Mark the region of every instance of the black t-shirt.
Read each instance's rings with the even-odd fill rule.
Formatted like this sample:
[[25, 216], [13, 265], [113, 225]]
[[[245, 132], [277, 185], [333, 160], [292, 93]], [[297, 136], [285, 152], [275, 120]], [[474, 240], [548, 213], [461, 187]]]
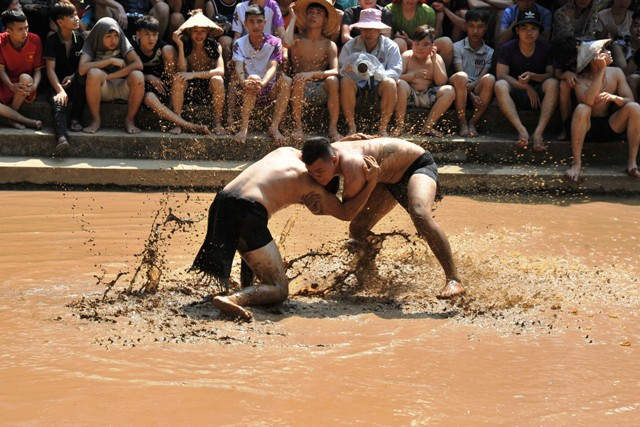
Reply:
[[162, 40], [158, 40], [151, 55], [147, 56], [140, 47], [137, 41], [132, 42], [136, 52], [141, 59], [143, 64], [143, 74], [150, 75], [163, 79], [166, 77], [164, 64], [162, 56], [162, 48], [169, 44]]
[[80, 52], [84, 43], [84, 39], [80, 33], [73, 31], [72, 35], [71, 44], [68, 57], [65, 44], [57, 32], [48, 36], [45, 41], [43, 52], [43, 59], [47, 59], [55, 61], [55, 72], [60, 82], [66, 77], [72, 75], [77, 71], [80, 57]]
[[224, 16], [228, 19], [230, 24], [233, 20], [233, 16], [236, 8], [237, 0], [234, 0], [231, 5], [226, 4], [220, 0], [213, 0], [216, 9], [216, 13]]

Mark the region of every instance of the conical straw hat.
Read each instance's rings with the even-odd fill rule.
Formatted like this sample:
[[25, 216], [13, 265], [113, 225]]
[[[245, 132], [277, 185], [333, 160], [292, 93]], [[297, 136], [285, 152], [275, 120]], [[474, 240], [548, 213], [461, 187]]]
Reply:
[[327, 0], [297, 0], [294, 5], [294, 9], [296, 16], [296, 26], [301, 32], [307, 29], [306, 20], [306, 14], [308, 6], [313, 3], [319, 4], [325, 8], [327, 12], [327, 18], [323, 26], [322, 33], [325, 37], [330, 37], [339, 30], [340, 22], [338, 15], [332, 3]]
[[179, 30], [183, 31], [189, 29], [197, 27], [202, 28], [208, 28], [212, 30], [211, 34], [214, 38], [220, 35], [225, 31], [221, 28], [202, 13], [198, 12], [192, 16], [179, 27]]

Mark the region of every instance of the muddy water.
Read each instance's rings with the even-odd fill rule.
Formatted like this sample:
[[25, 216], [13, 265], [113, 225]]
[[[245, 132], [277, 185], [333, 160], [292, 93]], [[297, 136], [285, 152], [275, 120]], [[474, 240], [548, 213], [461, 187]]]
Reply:
[[[433, 297], [444, 281], [435, 259], [414, 234], [407, 214], [397, 209], [374, 230], [380, 237], [372, 242], [365, 257], [346, 248], [346, 224], [328, 218], [319, 219], [294, 206], [272, 219], [271, 231], [282, 244], [284, 259], [291, 260], [312, 250], [321, 255], [305, 257], [290, 266], [294, 295], [284, 305], [254, 310], [256, 321], [243, 325], [223, 319], [209, 304], [211, 291], [186, 271], [204, 235], [206, 220], [182, 227], [161, 226], [158, 256], [164, 273], [157, 295], [141, 295], [138, 281], [125, 293], [155, 222], [160, 223], [169, 210], [180, 217], [198, 220], [205, 213], [213, 195], [110, 193], [0, 192], [0, 411], [3, 423], [76, 424], [186, 423], [193, 424], [363, 424], [367, 425], [476, 424], [637, 424], [640, 417], [640, 286], [639, 281], [640, 202], [632, 199], [540, 198], [479, 199], [446, 197], [435, 214], [447, 232], [470, 294], [457, 304], [439, 302]], [[104, 283], [127, 271], [106, 295]]]

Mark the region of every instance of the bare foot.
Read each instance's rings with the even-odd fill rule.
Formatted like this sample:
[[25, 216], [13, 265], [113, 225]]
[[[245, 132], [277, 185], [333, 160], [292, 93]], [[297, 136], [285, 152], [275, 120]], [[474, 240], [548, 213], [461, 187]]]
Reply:
[[469, 130], [469, 126], [466, 124], [461, 123], [459, 126], [458, 134], [463, 137], [469, 137], [470, 135]]
[[273, 127], [269, 128], [269, 133], [274, 139], [278, 144], [280, 144], [284, 143], [285, 139], [283, 135], [280, 132], [278, 128], [274, 128]]
[[424, 134], [428, 136], [432, 136], [434, 137], [441, 138], [445, 135], [443, 133], [439, 131], [432, 127], [425, 126], [424, 130]]
[[516, 146], [519, 148], [527, 148], [529, 143], [529, 136], [527, 132], [526, 132], [519, 134], [519, 138], [517, 142], [516, 141]]
[[347, 135], [352, 135], [357, 133], [357, 129], [355, 125], [351, 126], [349, 126], [348, 129]]
[[137, 127], [133, 121], [131, 121], [125, 120], [124, 124], [124, 128], [127, 133], [132, 134], [136, 134], [141, 132], [141, 130]]
[[34, 120], [30, 127], [31, 127], [37, 130], [41, 130], [42, 128], [42, 122], [39, 120]]
[[628, 167], [625, 171], [628, 175], [629, 176], [635, 178], [640, 178], [640, 171], [639, 171], [637, 166], [629, 168]]
[[235, 318], [239, 318], [245, 321], [250, 321], [253, 315], [242, 307], [231, 301], [229, 297], [220, 296], [216, 296], [213, 300], [213, 304], [219, 311], [223, 313], [231, 316]]
[[378, 133], [381, 137], [389, 137], [389, 134], [386, 128], [386, 127], [384, 128], [379, 128]]
[[16, 122], [12, 120], [7, 120], [8, 124], [16, 129], [22, 130], [27, 128], [26, 127], [26, 126], [20, 123]]
[[[215, 124], [214, 130], [213, 132], [217, 135], [224, 135], [226, 134], [226, 130], [225, 129], [221, 124], [217, 124], [216, 126]], [[209, 133], [211, 133], [210, 131]], [[205, 127], [206, 129], [206, 126]]]
[[563, 129], [556, 137], [557, 140], [560, 141], [565, 141], [569, 138], [568, 137], [566, 130]]
[[468, 134], [469, 132], [469, 137], [477, 137], [479, 136], [479, 132], [478, 132], [476, 127], [474, 123], [469, 123]]
[[70, 130], [74, 132], [79, 132], [83, 130], [83, 128], [80, 122], [79, 121], [74, 119], [75, 120], [71, 120], [70, 126]]
[[246, 141], [248, 130], [244, 129], [246, 130], [240, 130], [234, 137], [235, 142], [242, 143], [243, 143]]
[[532, 138], [533, 140], [533, 150], [536, 152], [543, 152], [547, 150], [547, 146], [545, 144], [543, 140], [542, 135], [538, 135], [534, 134]]
[[169, 130], [169, 134], [170, 133], [174, 135], [180, 135], [182, 132], [182, 128], [179, 126], [175, 126], [175, 127]]
[[340, 134], [337, 130], [338, 129], [330, 129], [329, 132], [329, 136], [332, 142], [333, 141], [337, 141], [343, 138], [343, 135]]
[[574, 164], [570, 169], [565, 172], [565, 176], [570, 180], [574, 182], [579, 182], [581, 169], [581, 165], [578, 165]]
[[95, 121], [95, 120], [91, 122], [89, 126], [83, 128], [82, 131], [85, 133], [93, 134], [97, 132], [100, 128], [101, 126], [101, 122], [99, 121]]
[[296, 127], [294, 131], [292, 132], [291, 136], [294, 142], [300, 142], [303, 140], [304, 136], [304, 135], [303, 131], [301, 127]]
[[464, 288], [461, 283], [455, 280], [449, 280], [445, 286], [436, 297], [439, 299], [451, 299], [455, 297], [464, 295], [466, 292]]

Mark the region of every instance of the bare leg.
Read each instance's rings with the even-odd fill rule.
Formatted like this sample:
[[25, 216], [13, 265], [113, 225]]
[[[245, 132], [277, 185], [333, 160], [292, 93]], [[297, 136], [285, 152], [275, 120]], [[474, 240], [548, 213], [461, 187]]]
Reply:
[[220, 311], [245, 320], [250, 320], [252, 316], [250, 312], [241, 307], [247, 306], [279, 303], [285, 301], [288, 296], [288, 284], [282, 259], [276, 243], [272, 241], [264, 247], [242, 254], [244, 260], [262, 283], [258, 285], [252, 285], [227, 297], [215, 297], [213, 303]]
[[339, 80], [336, 76], [331, 76], [324, 80], [324, 88], [328, 95], [327, 105], [329, 113], [329, 136], [332, 141], [336, 141], [341, 139], [344, 137], [338, 132], [337, 127], [340, 110], [339, 85], [340, 85]]
[[401, 136], [404, 132], [404, 125], [406, 114], [407, 104], [411, 89], [408, 83], [403, 80], [399, 80], [397, 84], [397, 92], [396, 115], [396, 124], [395, 128], [393, 132], [394, 136]]
[[439, 225], [432, 217], [432, 206], [435, 199], [437, 183], [427, 175], [417, 174], [411, 177], [408, 186], [409, 213], [420, 236], [425, 239], [445, 272], [445, 286], [437, 297], [446, 299], [466, 293], [458, 275], [449, 242], [446, 235]]
[[357, 130], [355, 122], [355, 111], [357, 87], [356, 82], [350, 78], [342, 78], [340, 81], [340, 95], [341, 107], [347, 123], [349, 135], [355, 134]]
[[159, 32], [160, 38], [164, 38], [166, 34], [169, 22], [170, 8], [168, 4], [164, 2], [156, 2], [147, 14], [154, 17], [159, 21]]
[[[10, 106], [13, 110], [18, 111], [22, 106], [24, 102], [27, 97], [23, 95], [19, 94], [15, 94], [11, 102]], [[19, 77], [19, 83], [26, 86], [33, 86], [33, 79], [30, 75], [26, 74], [21, 74]], [[25, 128], [22, 125], [21, 128]]]
[[455, 89], [455, 105], [459, 126], [458, 134], [463, 137], [469, 137], [469, 132], [468, 123], [466, 117], [467, 91], [468, 77], [465, 72], [461, 71], [456, 73], [450, 77], [449, 82]]
[[404, 39], [400, 38], [394, 38], [393, 42], [394, 41], [397, 44], [401, 54], [403, 54], [408, 48], [407, 44]]
[[227, 129], [232, 132], [235, 128], [235, 110], [237, 107], [237, 91], [240, 90], [234, 76], [232, 74], [229, 78], [228, 90], [227, 95]]
[[135, 125], [135, 117], [143, 100], [144, 94], [144, 76], [140, 70], [134, 70], [127, 77], [126, 82], [129, 87], [128, 106], [127, 113], [124, 122], [125, 131], [130, 134], [140, 133], [141, 130]]
[[543, 82], [542, 88], [544, 95], [541, 106], [541, 111], [538, 124], [532, 136], [533, 142], [534, 142], [533, 149], [538, 152], [545, 151], [547, 148], [543, 140], [543, 133], [557, 107], [558, 99], [558, 81], [554, 78], [549, 78]]
[[480, 97], [482, 104], [479, 106], [475, 106], [473, 115], [469, 121], [469, 137], [477, 137], [479, 134], [476, 127], [478, 122], [489, 106], [494, 93], [495, 77], [490, 74], [485, 74], [481, 79], [479, 84], [474, 89], [474, 93]]
[[92, 119], [91, 123], [87, 127], [83, 128], [83, 132], [92, 134], [98, 131], [101, 126], [100, 108], [101, 98], [101, 89], [106, 80], [106, 74], [101, 69], [93, 68], [87, 73], [86, 82], [86, 100]]
[[301, 80], [294, 80], [291, 92], [291, 107], [294, 124], [294, 130], [292, 134], [293, 141], [301, 142], [304, 136], [302, 121], [302, 112], [305, 105], [304, 90], [307, 84], [307, 81]]
[[222, 125], [222, 114], [223, 112], [225, 99], [224, 82], [223, 78], [220, 76], [215, 76], [210, 79], [210, 89], [212, 94], [212, 98], [214, 114], [214, 131], [217, 135], [221, 135], [225, 133], [224, 128]]
[[586, 134], [591, 126], [590, 120], [591, 114], [591, 107], [581, 103], [575, 109], [572, 117], [571, 130], [571, 138], [572, 154], [573, 158], [571, 167], [565, 174], [567, 178], [578, 183], [581, 170], [581, 154]]
[[242, 115], [241, 120], [240, 129], [234, 138], [236, 142], [245, 143], [248, 132], [249, 121], [250, 115], [253, 110], [254, 109], [257, 97], [257, 94], [250, 93], [245, 91], [240, 92], [242, 99], [242, 106], [241, 113]]
[[438, 121], [454, 101], [456, 96], [453, 87], [450, 85], [444, 85], [439, 88], [436, 96], [436, 100], [430, 111], [424, 126], [424, 130], [427, 135], [441, 137], [444, 135], [434, 128]]
[[397, 85], [395, 80], [390, 78], [386, 78], [380, 82], [378, 86], [378, 92], [380, 99], [381, 117], [379, 127], [379, 134], [384, 137], [389, 136], [387, 129], [388, 129], [388, 124], [390, 120], [397, 102]]
[[616, 132], [622, 133], [626, 127], [628, 142], [628, 158], [626, 171], [629, 176], [636, 178], [640, 178], [640, 172], [638, 171], [637, 160], [638, 152], [640, 144], [640, 104], [633, 102], [625, 105], [610, 117], [609, 122], [612, 129]]
[[143, 101], [154, 113], [163, 119], [171, 122], [181, 127], [193, 132], [202, 133], [207, 135], [211, 133], [206, 125], [198, 125], [190, 122], [184, 119], [180, 116], [176, 114], [163, 104], [160, 101], [155, 94], [151, 92], [146, 92]]
[[372, 228], [397, 205], [396, 200], [388, 190], [384, 184], [378, 184], [371, 194], [367, 202], [363, 208], [350, 223], [349, 230], [350, 237], [357, 239], [364, 239]]
[[[174, 78], [172, 87], [171, 88], [171, 98], [173, 109], [173, 111], [176, 115], [181, 117], [181, 113], [183, 108], [184, 100], [184, 95], [187, 88], [188, 82], [184, 80], [178, 78]], [[179, 125], [170, 130], [170, 133], [178, 135], [183, 132]]]
[[283, 74], [277, 79], [277, 81], [274, 90], [274, 94], [276, 97], [276, 101], [275, 110], [269, 132], [276, 142], [281, 143], [284, 141], [284, 137], [279, 130], [280, 123], [286, 111], [289, 101], [291, 90], [291, 78]]
[[41, 129], [42, 125], [41, 121], [37, 120], [33, 120], [26, 117], [14, 110], [10, 107], [2, 104], [0, 104], [0, 116], [4, 117], [13, 122], [17, 123], [36, 129]]
[[438, 53], [442, 58], [445, 64], [446, 70], [450, 70], [453, 58], [453, 43], [449, 37], [439, 37], [434, 41], [434, 45], [438, 48]]
[[528, 145], [529, 135], [526, 129], [520, 120], [514, 102], [509, 94], [510, 86], [508, 82], [504, 80], [501, 80], [495, 83], [495, 96], [498, 101], [499, 107], [502, 112], [509, 121], [516, 129], [519, 135], [519, 139], [516, 145], [521, 148], [526, 148]]
[[558, 85], [559, 89], [559, 108], [562, 124], [562, 128], [561, 132], [557, 135], [556, 139], [560, 141], [564, 141], [568, 138], [566, 125], [568, 120], [570, 120], [571, 112], [571, 89], [565, 79], [560, 81]]
[[632, 91], [635, 103], [639, 101], [640, 77], [640, 74], [632, 74], [628, 76], [627, 75], [626, 79]]

